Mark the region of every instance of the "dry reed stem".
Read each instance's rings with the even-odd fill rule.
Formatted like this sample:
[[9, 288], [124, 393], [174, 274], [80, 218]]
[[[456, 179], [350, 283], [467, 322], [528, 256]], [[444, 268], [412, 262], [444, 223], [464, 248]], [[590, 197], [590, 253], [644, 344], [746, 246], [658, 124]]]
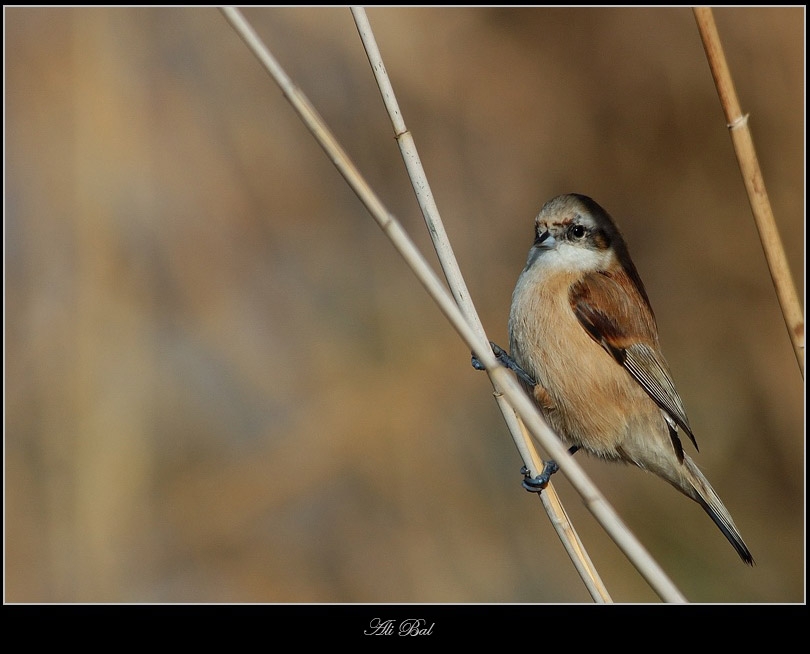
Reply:
[[[393, 128], [413, 188], [450, 289], [459, 307], [469, 323], [478, 335], [482, 347], [488, 347], [488, 340], [468, 290], [442, 221], [419, 156], [412, 133], [407, 127], [364, 8], [352, 6], [351, 11]], [[553, 526], [593, 599], [600, 603], [612, 602], [609, 594], [568, 517], [553, 486], [549, 484], [543, 493], [538, 494]], [[543, 466], [520, 420], [508, 420], [507, 416], [515, 416], [514, 411], [503, 398], [499, 389], [490, 376], [494, 389], [494, 395], [526, 468], [536, 474], [543, 470]]]
[[686, 599], [628, 528], [590, 479], [542, 419], [535, 406], [510, 372], [497, 361], [488, 345], [484, 347], [475, 331], [471, 328], [449, 293], [396, 218], [390, 214], [362, 176], [304, 94], [295, 86], [241, 13], [234, 7], [221, 8], [222, 13], [254, 55], [271, 75], [308, 129], [397, 250], [469, 348], [477, 356], [532, 435], [551, 456], [581, 496], [586, 506], [653, 589], [664, 601], [684, 603]]
[[695, 7], [693, 11], [725, 116], [755, 221], [776, 292], [801, 373], [804, 378], [805, 358], [805, 330], [803, 313], [774, 218], [748, 124], [748, 114], [743, 115], [720, 40], [711, 7]]

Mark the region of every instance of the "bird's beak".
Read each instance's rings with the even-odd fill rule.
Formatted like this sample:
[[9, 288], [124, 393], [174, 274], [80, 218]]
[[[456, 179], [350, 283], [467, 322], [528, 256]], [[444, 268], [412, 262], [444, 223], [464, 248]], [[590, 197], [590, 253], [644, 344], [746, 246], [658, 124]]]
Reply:
[[526, 269], [529, 269], [543, 253], [553, 249], [557, 247], [557, 241], [553, 236], [550, 231], [546, 230], [537, 235], [531, 248], [527, 260]]
[[534, 246], [539, 248], [546, 249], [551, 249], [555, 248], [557, 244], [556, 240], [550, 231], [546, 230], [537, 236], [534, 243]]

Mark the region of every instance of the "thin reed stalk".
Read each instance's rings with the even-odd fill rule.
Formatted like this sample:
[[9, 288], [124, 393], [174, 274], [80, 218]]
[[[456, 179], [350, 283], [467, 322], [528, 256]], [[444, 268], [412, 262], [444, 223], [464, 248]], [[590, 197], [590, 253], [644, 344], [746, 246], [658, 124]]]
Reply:
[[[488, 347], [488, 339], [472, 300], [445, 229], [419, 156], [413, 135], [407, 127], [366, 13], [363, 7], [352, 7], [351, 11], [393, 128], [409, 177], [450, 289], [460, 309], [478, 337], [481, 347]], [[548, 487], [538, 495], [551, 523], [595, 602], [604, 603], [611, 602], [610, 596], [567, 515], [553, 485], [549, 483]], [[496, 401], [526, 468], [537, 474], [544, 468], [526, 430], [490, 375]]]
[[802, 376], [805, 369], [805, 329], [803, 312], [771, 207], [749, 127], [749, 115], [742, 112], [714, 19], [712, 9], [708, 7], [695, 7], [693, 11], [725, 116], [749, 201], [781, 309]]

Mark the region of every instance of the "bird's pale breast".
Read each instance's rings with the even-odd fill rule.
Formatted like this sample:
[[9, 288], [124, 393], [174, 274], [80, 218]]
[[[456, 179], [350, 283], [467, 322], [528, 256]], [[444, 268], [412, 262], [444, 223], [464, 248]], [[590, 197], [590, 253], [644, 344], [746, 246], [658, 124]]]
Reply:
[[575, 279], [563, 274], [548, 275], [539, 283], [538, 278], [544, 271], [528, 268], [521, 276], [515, 289], [510, 317], [510, 350], [517, 363], [538, 381], [535, 396], [551, 426], [565, 440], [607, 458], [623, 458], [617, 449], [634, 450], [643, 444], [634, 441], [651, 438], [651, 431], [662, 438], [667, 431], [660, 410], [628, 373], [598, 344], [591, 338], [576, 318], [568, 300], [568, 289]]

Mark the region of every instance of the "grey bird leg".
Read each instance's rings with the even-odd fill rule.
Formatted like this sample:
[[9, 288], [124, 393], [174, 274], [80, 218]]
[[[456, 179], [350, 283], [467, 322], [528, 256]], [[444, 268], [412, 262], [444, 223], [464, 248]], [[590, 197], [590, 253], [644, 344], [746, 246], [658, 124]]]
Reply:
[[[509, 354], [495, 343], [490, 340], [490, 345], [495, 356], [502, 365], [511, 370], [524, 382], [531, 387], [535, 386], [537, 383], [529, 374], [525, 372]], [[485, 370], [485, 368], [473, 352], [471, 359], [472, 366], [477, 370]]]
[[[524, 465], [520, 471], [524, 478], [522, 485], [527, 491], [531, 492], [540, 493], [548, 485], [551, 476], [559, 470], [558, 464], [552, 460], [548, 460], [544, 465], [542, 472], [537, 476], [533, 478], [530, 476], [530, 472]], [[577, 446], [571, 446], [568, 451], [572, 456], [579, 448]]]
[[[559, 467], [555, 461], [549, 459], [544, 465], [542, 472], [534, 478], [530, 476], [528, 468], [523, 466], [520, 472], [525, 476], [522, 485], [529, 492], [540, 493], [548, 484], [552, 475], [558, 471]], [[525, 383], [531, 388], [538, 384], [505, 350], [490, 340], [490, 345], [495, 356], [502, 365], [511, 370]], [[473, 352], [471, 359], [472, 366], [477, 370], [486, 370]], [[580, 448], [576, 446], [571, 446], [568, 451], [572, 455]]]

